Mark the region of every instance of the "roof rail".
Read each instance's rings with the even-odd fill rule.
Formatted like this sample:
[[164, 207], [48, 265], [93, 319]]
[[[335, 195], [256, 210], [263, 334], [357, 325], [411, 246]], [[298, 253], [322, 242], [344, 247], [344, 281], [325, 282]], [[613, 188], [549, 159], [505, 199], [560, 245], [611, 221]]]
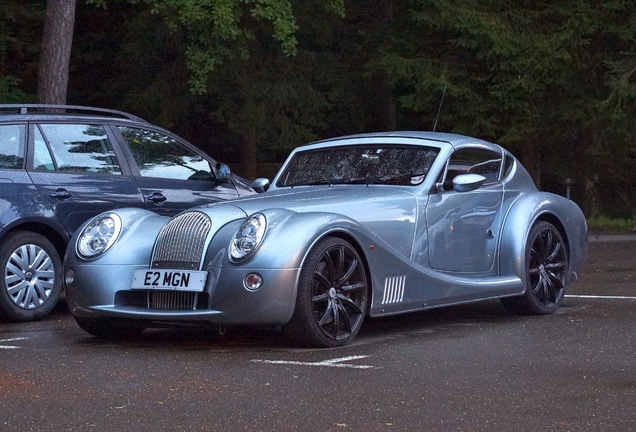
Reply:
[[82, 106], [70, 105], [42, 104], [0, 104], [0, 113], [9, 111], [13, 113], [20, 114], [40, 113], [45, 114], [64, 114], [97, 115], [103, 115], [123, 118], [135, 121], [147, 123], [147, 121], [137, 116], [121, 111], [109, 109]]

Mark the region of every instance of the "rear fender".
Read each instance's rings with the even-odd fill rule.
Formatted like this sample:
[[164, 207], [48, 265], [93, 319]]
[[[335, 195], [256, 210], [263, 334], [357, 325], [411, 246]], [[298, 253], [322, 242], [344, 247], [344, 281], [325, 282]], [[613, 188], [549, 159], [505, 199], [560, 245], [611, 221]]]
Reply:
[[525, 254], [529, 233], [533, 225], [539, 220], [545, 220], [552, 223], [561, 232], [567, 247], [569, 263], [568, 284], [577, 279], [578, 275], [582, 270], [585, 255], [587, 240], [587, 228], [585, 218], [579, 207], [572, 201], [558, 195], [543, 192], [523, 195], [512, 205], [507, 214], [500, 239], [499, 268], [499, 275], [516, 275], [523, 281], [525, 291], [526, 265], [526, 259]]

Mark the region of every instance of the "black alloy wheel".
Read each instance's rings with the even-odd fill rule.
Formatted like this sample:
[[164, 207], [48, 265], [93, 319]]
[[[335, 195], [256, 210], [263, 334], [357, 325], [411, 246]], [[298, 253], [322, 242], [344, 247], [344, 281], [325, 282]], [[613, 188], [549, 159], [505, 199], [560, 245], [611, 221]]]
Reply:
[[365, 265], [356, 250], [349, 242], [337, 237], [326, 237], [317, 243], [309, 253], [301, 270], [295, 311], [291, 320], [285, 327], [286, 332], [302, 345], [317, 347], [334, 347], [346, 345], [355, 337], [362, 325], [367, 308], [368, 290], [367, 273]]
[[528, 238], [526, 254], [526, 291], [524, 296], [502, 299], [502, 303], [511, 311], [519, 313], [541, 315], [550, 314], [557, 310], [563, 301], [565, 293], [568, 274], [568, 257], [565, 243], [559, 231], [551, 224], [543, 220], [533, 226]]

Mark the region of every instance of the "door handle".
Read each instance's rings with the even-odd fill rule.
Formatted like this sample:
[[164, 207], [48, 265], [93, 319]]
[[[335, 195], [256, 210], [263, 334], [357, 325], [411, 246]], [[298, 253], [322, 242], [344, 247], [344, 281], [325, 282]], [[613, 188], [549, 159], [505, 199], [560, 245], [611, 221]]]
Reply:
[[146, 195], [145, 196], [146, 199], [155, 203], [156, 204], [160, 204], [167, 200], [167, 199], [164, 195], [159, 192], [153, 192], [153, 193]]
[[62, 188], [58, 188], [55, 192], [51, 192], [50, 195], [52, 198], [56, 198], [62, 200], [71, 198], [71, 193], [67, 191], [68, 190]]

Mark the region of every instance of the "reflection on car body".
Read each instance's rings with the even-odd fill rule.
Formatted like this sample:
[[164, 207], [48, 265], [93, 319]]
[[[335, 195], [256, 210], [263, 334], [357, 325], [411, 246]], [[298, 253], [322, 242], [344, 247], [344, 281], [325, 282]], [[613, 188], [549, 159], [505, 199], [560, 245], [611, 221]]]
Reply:
[[[563, 197], [538, 191], [524, 168], [510, 153], [497, 145], [461, 135], [420, 132], [395, 132], [348, 136], [319, 142], [294, 149], [271, 184], [261, 178], [252, 183], [260, 195], [193, 208], [168, 219], [140, 209], [119, 209], [96, 216], [77, 232], [68, 248], [65, 269], [68, 304], [80, 327], [97, 337], [116, 338], [139, 333], [148, 327], [201, 324], [230, 325], [235, 324], [280, 326], [291, 339], [304, 346], [333, 347], [348, 344], [357, 334], [365, 317], [377, 317], [498, 297], [513, 312], [549, 315], [561, 305], [566, 290], [582, 269], [588, 232], [580, 207]], [[201, 278], [202, 284], [190, 289], [189, 278]]]

